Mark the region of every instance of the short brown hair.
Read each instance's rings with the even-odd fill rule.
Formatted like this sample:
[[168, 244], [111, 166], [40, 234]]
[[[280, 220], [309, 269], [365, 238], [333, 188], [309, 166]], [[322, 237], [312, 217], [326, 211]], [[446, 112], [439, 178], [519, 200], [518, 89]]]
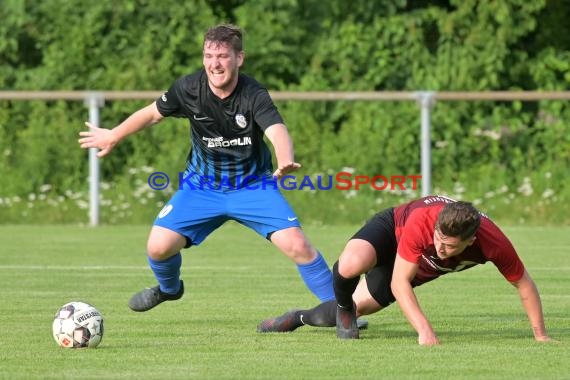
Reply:
[[446, 204], [440, 212], [436, 221], [436, 229], [443, 235], [451, 237], [460, 237], [463, 241], [475, 235], [481, 223], [481, 217], [479, 212], [470, 202], [458, 201], [452, 203]]
[[210, 28], [204, 35], [204, 45], [207, 42], [212, 42], [217, 45], [228, 44], [237, 54], [243, 50], [242, 35], [242, 30], [238, 27], [234, 25], [230, 24], [222, 24]]

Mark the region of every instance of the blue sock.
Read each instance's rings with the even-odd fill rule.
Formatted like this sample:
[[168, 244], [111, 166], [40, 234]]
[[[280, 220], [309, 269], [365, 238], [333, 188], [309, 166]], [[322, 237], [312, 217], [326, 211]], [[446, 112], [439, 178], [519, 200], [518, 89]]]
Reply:
[[180, 288], [180, 269], [182, 261], [181, 253], [178, 253], [173, 256], [163, 261], [157, 261], [147, 257], [150, 267], [154, 273], [156, 279], [157, 279], [160, 286], [160, 290], [165, 293], [172, 294], [176, 294]]
[[319, 252], [317, 257], [313, 262], [305, 264], [297, 264], [298, 271], [306, 285], [321, 302], [331, 301], [335, 299], [335, 295], [333, 286], [332, 273], [322, 255]]

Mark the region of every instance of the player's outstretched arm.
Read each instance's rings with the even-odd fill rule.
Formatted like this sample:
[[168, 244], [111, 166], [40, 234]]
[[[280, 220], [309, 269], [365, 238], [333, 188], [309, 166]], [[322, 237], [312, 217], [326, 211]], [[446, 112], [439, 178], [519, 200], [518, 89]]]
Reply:
[[148, 126], [158, 123], [163, 117], [158, 110], [155, 101], [153, 103], [135, 112], [119, 125], [111, 130], [97, 127], [86, 121], [85, 125], [90, 129], [87, 131], [83, 131], [78, 134], [82, 137], [78, 141], [81, 148], [87, 149], [90, 148], [96, 148], [101, 149], [96, 156], [102, 157], [110, 153], [116, 144], [129, 135], [135, 133]]
[[265, 129], [265, 134], [270, 141], [274, 148], [278, 166], [273, 175], [275, 177], [280, 178], [287, 174], [296, 170], [302, 166], [298, 163], [294, 162], [294, 156], [293, 143], [286, 127], [284, 124], [275, 124]]
[[391, 287], [393, 293], [402, 311], [410, 323], [418, 333], [418, 344], [427, 346], [436, 345], [440, 343], [432, 327], [420, 307], [412, 287], [411, 282], [417, 272], [418, 264], [412, 263], [407, 261], [398, 255], [396, 255]]
[[546, 331], [541, 301], [539, 293], [534, 282], [526, 270], [520, 280], [510, 283], [517, 288], [524, 308], [526, 312], [532, 328], [535, 340], [540, 341], [549, 341], [551, 340]]

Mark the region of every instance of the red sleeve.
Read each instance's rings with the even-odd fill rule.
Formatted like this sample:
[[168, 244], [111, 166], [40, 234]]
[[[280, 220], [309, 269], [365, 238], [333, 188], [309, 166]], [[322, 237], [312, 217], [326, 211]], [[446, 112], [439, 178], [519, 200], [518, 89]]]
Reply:
[[477, 234], [482, 251], [488, 260], [494, 264], [507, 281], [512, 282], [520, 280], [524, 273], [525, 267], [509, 239], [504, 234], [496, 225], [487, 218], [483, 218], [479, 232]]

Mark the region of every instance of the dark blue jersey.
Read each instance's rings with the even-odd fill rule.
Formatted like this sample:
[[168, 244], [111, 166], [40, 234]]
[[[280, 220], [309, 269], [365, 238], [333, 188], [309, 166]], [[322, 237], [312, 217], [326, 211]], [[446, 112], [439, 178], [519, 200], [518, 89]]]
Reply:
[[274, 124], [283, 123], [283, 120], [269, 95], [267, 90], [251, 77], [239, 73], [237, 86], [229, 97], [221, 99], [214, 95], [209, 86], [205, 69], [179, 79], [156, 102], [159, 111], [164, 117], [171, 116], [190, 119], [191, 149], [188, 157], [186, 173], [186, 181], [204, 188], [229, 189], [240, 188], [253, 181], [271, 177], [273, 171], [270, 152], [263, 139], [265, 129]]

